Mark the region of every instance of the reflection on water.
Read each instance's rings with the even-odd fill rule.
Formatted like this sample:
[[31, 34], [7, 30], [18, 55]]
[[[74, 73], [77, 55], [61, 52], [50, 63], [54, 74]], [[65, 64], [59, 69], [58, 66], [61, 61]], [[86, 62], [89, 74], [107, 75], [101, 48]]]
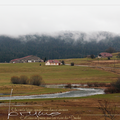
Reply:
[[[62, 93], [48, 94], [41, 95], [37, 95], [23, 96], [13, 96], [12, 95], [11, 100], [18, 99], [33, 99], [48, 98], [57, 98], [72, 97], [80, 97], [93, 95], [100, 94], [104, 94], [104, 90], [102, 89], [87, 88], [72, 88], [77, 90]], [[54, 85], [50, 85], [45, 87], [51, 87], [56, 88], [54, 87], [59, 88], [57, 87], [62, 88], [66, 86], [61, 85], [56, 85], [52, 86]], [[0, 97], [0, 100], [8, 100], [11, 98], [9, 97]]]

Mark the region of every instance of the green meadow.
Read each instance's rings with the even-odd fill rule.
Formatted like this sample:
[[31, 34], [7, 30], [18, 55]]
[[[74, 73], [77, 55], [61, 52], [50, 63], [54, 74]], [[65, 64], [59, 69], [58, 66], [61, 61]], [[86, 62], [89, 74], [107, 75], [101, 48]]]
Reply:
[[103, 67], [101, 66], [112, 67], [118, 67], [116, 68], [120, 67], [120, 58], [116, 58], [118, 57], [114, 55], [116, 55], [115, 53], [112, 58], [109, 60], [107, 59], [109, 58], [93, 58], [95, 59], [87, 58], [75, 58], [65, 59], [60, 59], [60, 61], [65, 60], [63, 61], [67, 64], [72, 64], [70, 63], [74, 62], [74, 64], [81, 65], [85, 65], [98, 66]]
[[[72, 66], [65, 65], [57, 66], [45, 66], [44, 63], [17, 63], [15, 64], [6, 63], [4, 64], [0, 64], [0, 93], [6, 93], [6, 94], [10, 93], [10, 89], [12, 88], [16, 90], [15, 92], [14, 90], [14, 95], [21, 95], [40, 94], [51, 93], [60, 92], [64, 92], [69, 90], [67, 89], [61, 89], [45, 88], [31, 85], [13, 84], [12, 84], [10, 80], [12, 76], [18, 76], [25, 75], [29, 77], [33, 75], [37, 74], [41, 75], [43, 79], [46, 84], [52, 84], [77, 83], [85, 83], [92, 82], [105, 83], [109, 83], [115, 81], [120, 75], [113, 73], [88, 67]], [[39, 65], [41, 64], [41, 66]]]
[[[37, 74], [41, 75], [43, 79], [46, 84], [52, 84], [73, 83], [86, 83], [91, 82], [91, 83], [95, 82], [102, 83], [110, 83], [116, 81], [119, 76], [120, 78], [120, 75], [115, 73], [97, 69], [97, 68], [74, 66], [63, 65], [59, 66], [45, 66], [44, 63], [25, 63], [11, 64], [5, 63], [7, 64], [0, 64], [0, 93], [2, 93], [7, 94], [3, 96], [7, 96], [11, 94], [10, 93], [11, 89], [13, 89], [13, 93], [12, 96], [19, 95], [31, 95], [42, 94], [59, 93], [69, 91], [72, 89], [48, 88], [46, 88], [38, 86], [33, 85], [17, 84], [12, 84], [10, 80], [12, 76], [18, 76], [25, 75], [29, 77], [33, 75]], [[25, 109], [38, 110], [42, 109], [43, 110], [55, 109], [54, 110], [60, 109], [62, 110], [66, 109], [68, 111], [60, 111], [62, 117], [63, 116], [67, 116], [71, 115], [78, 116], [80, 115], [82, 120], [97, 120], [95, 119], [104, 120], [105, 118], [103, 112], [100, 108], [101, 107], [98, 101], [102, 101], [103, 105], [105, 104], [104, 100], [108, 102], [107, 107], [109, 107], [112, 111], [115, 107], [116, 109], [115, 114], [119, 114], [120, 112], [120, 103], [119, 105], [120, 97], [120, 93], [115, 93], [117, 94], [109, 94], [95, 95], [84, 97], [59, 98], [34, 99], [16, 100], [12, 100], [11, 103], [11, 109], [17, 108], [18, 112], [20, 111], [18, 110]], [[0, 100], [1, 105], [0, 110], [1, 115], [0, 118], [1, 120], [5, 120], [7, 117], [8, 107], [9, 109], [8, 103], [11, 101], [5, 100]], [[21, 116], [10, 116], [10, 120], [19, 120]], [[116, 120], [119, 120], [119, 116], [116, 115]], [[77, 58], [76, 63], [80, 62]], [[4, 95], [0, 95], [0, 97], [2, 96]], [[97, 113], [97, 116], [93, 116], [96, 115]], [[6, 106], [4, 104], [5, 102]], [[100, 115], [103, 114], [103, 116]]]
[[72, 66], [63, 65], [59, 66], [45, 66], [43, 62], [41, 66], [40, 67], [40, 63], [19, 63], [15, 64], [0, 64], [0, 85], [11, 85], [11, 81], [10, 80], [12, 76], [18, 76], [25, 75], [29, 77], [32, 75], [38, 74], [42, 76], [43, 79], [46, 84], [52, 84], [69, 83], [79, 83], [96, 82], [103, 82], [107, 83], [111, 82], [115, 80], [120, 76], [117, 74], [101, 70], [96, 70], [98, 69], [88, 67]]

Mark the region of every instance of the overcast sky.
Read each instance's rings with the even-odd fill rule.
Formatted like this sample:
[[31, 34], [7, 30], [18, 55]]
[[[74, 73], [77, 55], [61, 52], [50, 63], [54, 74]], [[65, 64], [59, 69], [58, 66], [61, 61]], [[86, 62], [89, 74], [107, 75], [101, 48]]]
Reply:
[[120, 33], [120, 0], [0, 0], [0, 35], [4, 34], [9, 35], [23, 35], [27, 34], [44, 33], [51, 33], [61, 31], [77, 31], [86, 32], [103, 31], [107, 31], [115, 33]]

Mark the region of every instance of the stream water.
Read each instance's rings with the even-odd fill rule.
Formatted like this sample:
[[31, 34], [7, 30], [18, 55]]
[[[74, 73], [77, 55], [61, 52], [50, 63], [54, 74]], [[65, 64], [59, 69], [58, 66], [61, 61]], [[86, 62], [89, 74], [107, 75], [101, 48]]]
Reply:
[[76, 90], [72, 91], [70, 91], [62, 93], [49, 94], [39, 95], [35, 95], [23, 96], [19, 96], [5, 97], [0, 97], [0, 100], [14, 100], [17, 99], [15, 100], [20, 99], [33, 99], [48, 98], [57, 98], [72, 97], [78, 97], [89, 96], [99, 94], [104, 94], [104, 90], [102, 89], [88, 88], [71, 88]]

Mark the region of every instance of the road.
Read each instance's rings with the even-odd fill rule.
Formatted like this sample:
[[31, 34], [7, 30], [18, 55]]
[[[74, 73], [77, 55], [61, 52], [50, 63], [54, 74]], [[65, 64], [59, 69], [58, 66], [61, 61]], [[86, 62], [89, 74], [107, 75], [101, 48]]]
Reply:
[[[116, 69], [120, 69], [120, 68], [110, 67], [98, 66], [85, 65], [73, 65], [76, 66], [87, 67], [100, 68], [105, 68]], [[69, 64], [64, 64], [67, 65], [71, 65]]]

